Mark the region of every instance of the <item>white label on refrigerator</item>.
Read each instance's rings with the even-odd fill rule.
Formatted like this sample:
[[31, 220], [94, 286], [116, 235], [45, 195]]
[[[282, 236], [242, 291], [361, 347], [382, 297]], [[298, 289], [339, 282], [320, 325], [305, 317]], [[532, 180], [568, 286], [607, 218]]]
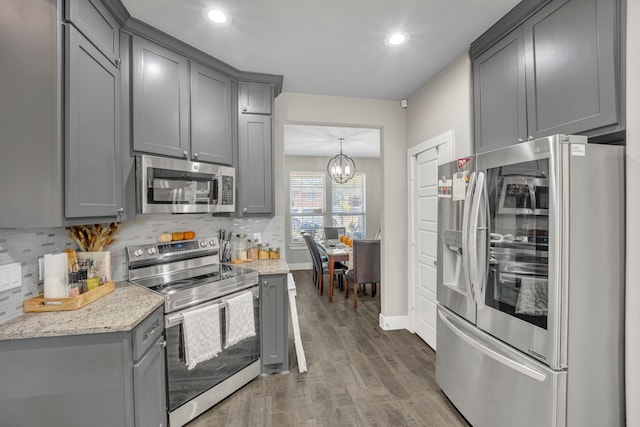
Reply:
[[570, 144], [571, 148], [571, 155], [574, 156], [585, 156], [586, 154], [586, 145], [584, 144]]
[[440, 179], [438, 182], [438, 197], [449, 198], [451, 198], [451, 194], [452, 180], [450, 179]]
[[459, 201], [465, 199], [466, 187], [467, 180], [466, 179], [467, 175], [467, 171], [459, 171], [454, 174], [453, 179], [452, 201]]

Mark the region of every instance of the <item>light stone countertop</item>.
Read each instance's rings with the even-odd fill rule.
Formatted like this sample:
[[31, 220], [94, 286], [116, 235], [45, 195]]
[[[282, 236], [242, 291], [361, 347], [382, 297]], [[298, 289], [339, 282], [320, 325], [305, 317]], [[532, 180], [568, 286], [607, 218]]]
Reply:
[[275, 274], [286, 274], [290, 272], [289, 266], [284, 258], [279, 259], [259, 260], [237, 264], [233, 264], [233, 265], [239, 266], [257, 271], [260, 275]]
[[77, 310], [50, 312], [44, 312], [26, 313], [0, 325], [0, 340], [8, 340], [103, 333], [130, 331], [155, 310], [164, 304], [164, 297], [142, 287], [124, 281], [117, 283], [113, 292]]

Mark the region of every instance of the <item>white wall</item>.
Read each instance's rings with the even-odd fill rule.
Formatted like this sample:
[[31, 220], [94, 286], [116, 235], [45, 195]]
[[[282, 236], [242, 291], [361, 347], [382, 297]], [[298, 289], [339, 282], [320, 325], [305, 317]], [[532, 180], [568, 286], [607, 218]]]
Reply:
[[640, 115], [640, 25], [640, 4], [636, 1], [627, 1], [627, 35], [626, 39], [627, 47], [627, 91], [626, 95], [627, 109], [626, 115], [627, 119], [626, 194], [627, 211], [626, 216], [626, 239], [627, 243], [626, 264], [626, 381], [627, 425], [631, 427], [640, 426], [640, 265], [640, 207], [640, 143], [640, 123], [638, 119]]
[[[366, 238], [373, 239], [381, 223], [382, 200], [381, 193], [381, 160], [377, 158], [354, 158], [357, 172], [362, 172], [366, 174], [366, 221], [365, 225], [366, 233]], [[291, 171], [309, 171], [326, 173], [326, 168], [329, 157], [318, 157], [284, 156], [285, 181]], [[288, 265], [293, 268], [302, 264], [306, 268], [310, 268], [312, 262], [306, 244], [302, 243], [292, 248], [289, 242], [290, 230], [290, 217], [287, 209], [284, 220], [285, 225], [286, 257]], [[289, 192], [287, 181], [286, 194], [284, 203], [287, 204]]]
[[283, 93], [275, 99], [274, 130], [274, 155], [276, 191], [276, 215], [282, 215], [287, 207], [286, 200], [287, 177], [283, 168], [284, 124], [325, 124], [375, 128], [381, 128], [381, 151], [382, 201], [381, 226], [383, 235], [381, 248], [382, 266], [382, 283], [381, 292], [382, 318], [389, 320], [388, 328], [398, 326], [394, 318], [407, 318], [407, 276], [405, 271], [407, 226], [405, 213], [407, 204], [406, 173], [406, 133], [405, 110], [401, 109], [398, 101], [394, 101], [288, 93]]
[[455, 150], [455, 158], [464, 157], [472, 152], [472, 81], [471, 64], [468, 53], [466, 51], [435, 77], [428, 82], [408, 99], [407, 120], [407, 147], [411, 147], [452, 129], [454, 130]]

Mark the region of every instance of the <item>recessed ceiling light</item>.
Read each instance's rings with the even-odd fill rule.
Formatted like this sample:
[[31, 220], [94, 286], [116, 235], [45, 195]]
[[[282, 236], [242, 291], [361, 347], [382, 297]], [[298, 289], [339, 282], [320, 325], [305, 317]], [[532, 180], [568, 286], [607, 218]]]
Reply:
[[214, 23], [220, 25], [228, 25], [231, 21], [231, 16], [226, 13], [222, 10], [217, 8], [206, 8], [203, 12], [204, 16]]
[[397, 32], [399, 33], [394, 33], [390, 35], [385, 39], [385, 43], [389, 46], [400, 46], [404, 44], [409, 40], [409, 36], [407, 33], [403, 32]]

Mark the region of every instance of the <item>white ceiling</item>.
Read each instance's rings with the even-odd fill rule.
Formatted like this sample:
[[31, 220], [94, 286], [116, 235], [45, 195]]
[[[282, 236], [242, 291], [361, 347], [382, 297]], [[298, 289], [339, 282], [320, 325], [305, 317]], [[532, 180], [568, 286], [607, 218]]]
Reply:
[[339, 153], [340, 145], [338, 138], [344, 138], [343, 147], [343, 153], [353, 158], [380, 158], [380, 129], [325, 126], [297, 125], [284, 124], [284, 151], [286, 156], [313, 156], [330, 158]]
[[[216, 0], [122, 0], [132, 16], [181, 40], [240, 70], [284, 75], [283, 91], [301, 93], [399, 100], [408, 97], [469, 47], [470, 43], [486, 30], [516, 4], [517, 0]], [[226, 10], [232, 15], [232, 22], [225, 26], [215, 26], [203, 18], [203, 9], [215, 5]], [[411, 38], [405, 46], [393, 48], [385, 45], [384, 38], [392, 31], [408, 32]]]

